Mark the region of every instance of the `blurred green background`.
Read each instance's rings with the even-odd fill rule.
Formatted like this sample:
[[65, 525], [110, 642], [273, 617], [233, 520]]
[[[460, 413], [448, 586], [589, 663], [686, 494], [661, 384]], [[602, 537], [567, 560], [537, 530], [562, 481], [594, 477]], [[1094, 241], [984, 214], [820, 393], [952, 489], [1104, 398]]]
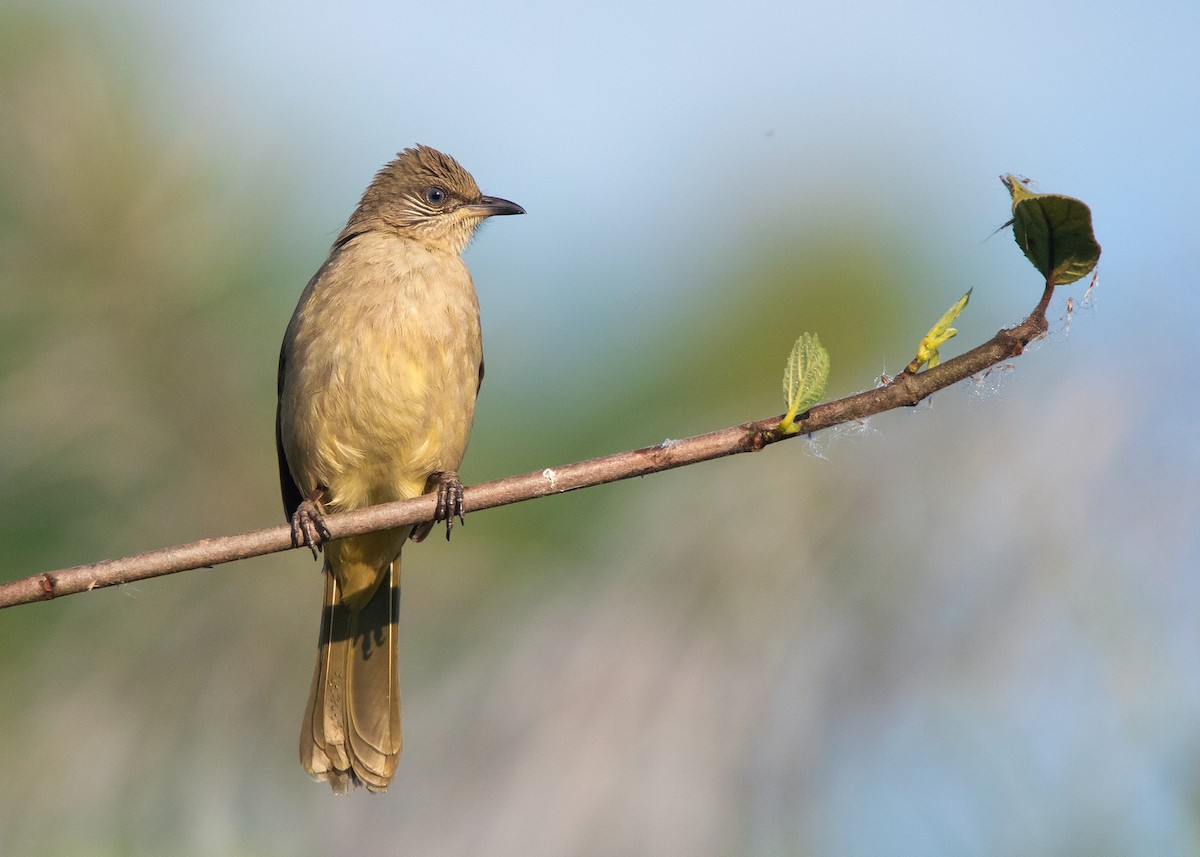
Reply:
[[1094, 298], [1066, 319], [1064, 287], [1050, 311], [1054, 333], [1011, 364], [915, 409], [747, 456], [472, 516], [450, 545], [437, 538], [406, 550], [402, 653], [406, 748], [391, 792], [338, 799], [303, 775], [295, 750], [319, 622], [318, 566], [296, 552], [0, 612], [0, 855], [337, 855], [1195, 854], [1200, 850], [1200, 560], [1195, 378], [1197, 226], [1200, 8], [1194, 2], [957, 4], [840, 3], [646, 4], [319, 4], [61, 1], [0, 7], [0, 579], [281, 522], [272, 432], [277, 347], [297, 297], [376, 169], [402, 147], [422, 142], [455, 154], [487, 191], [523, 203], [529, 216], [488, 224], [468, 254], [483, 308], [488, 369], [463, 478], [472, 483], [780, 413], [783, 358], [801, 330], [817, 331], [834, 356], [830, 395], [852, 393], [905, 366], [924, 330], [969, 286], [975, 293], [946, 357], [1021, 319], [1039, 297], [1038, 277], [1000, 226], [1009, 212], [998, 174], [1012, 170], [1091, 204], [1104, 254]]

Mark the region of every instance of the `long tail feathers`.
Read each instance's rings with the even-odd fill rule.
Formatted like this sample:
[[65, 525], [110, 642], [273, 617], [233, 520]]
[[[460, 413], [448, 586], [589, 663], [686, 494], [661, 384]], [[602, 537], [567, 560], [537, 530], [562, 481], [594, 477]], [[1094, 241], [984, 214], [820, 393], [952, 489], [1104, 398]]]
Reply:
[[401, 747], [400, 699], [397, 669], [397, 644], [400, 560], [397, 556], [367, 604], [360, 611], [351, 611], [341, 602], [335, 577], [326, 570], [324, 599], [318, 657], [300, 739], [300, 760], [313, 779], [328, 780], [335, 793], [345, 793], [352, 784], [360, 784], [374, 792], [385, 792], [395, 773]]

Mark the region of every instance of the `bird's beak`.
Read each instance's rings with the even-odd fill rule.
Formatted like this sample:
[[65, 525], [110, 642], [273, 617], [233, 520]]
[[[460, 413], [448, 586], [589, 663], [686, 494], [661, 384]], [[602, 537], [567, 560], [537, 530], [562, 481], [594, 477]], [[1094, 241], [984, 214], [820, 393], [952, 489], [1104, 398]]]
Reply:
[[525, 210], [518, 204], [498, 197], [482, 196], [477, 202], [468, 204], [463, 207], [471, 214], [481, 217], [487, 217], [491, 216], [524, 214]]

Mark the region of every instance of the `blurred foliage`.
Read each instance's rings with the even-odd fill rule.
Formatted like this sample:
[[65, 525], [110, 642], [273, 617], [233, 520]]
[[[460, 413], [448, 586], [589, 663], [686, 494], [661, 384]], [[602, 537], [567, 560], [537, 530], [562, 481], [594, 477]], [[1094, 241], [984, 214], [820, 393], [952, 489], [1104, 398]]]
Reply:
[[[268, 306], [262, 284], [280, 276], [280, 256], [271, 249], [273, 190], [259, 187], [254, 210], [231, 204], [249, 188], [235, 163], [202, 162], [193, 130], [157, 128], [145, 118], [146, 79], [123, 73], [117, 57], [139, 53], [97, 21], [60, 22], [48, 16], [6, 9], [0, 15], [0, 340], [0, 500], [7, 512], [0, 520], [4, 578], [262, 525], [264, 510], [277, 508], [271, 432], [275, 354], [285, 312]], [[12, 683], [11, 671], [35, 658], [51, 628], [73, 628], [71, 650], [126, 652], [142, 669], [144, 654], [166, 659], [178, 675], [180, 651], [160, 629], [165, 620], [174, 634], [186, 627], [188, 593], [213, 592], [214, 580], [178, 580], [135, 613], [106, 613], [102, 600], [86, 605], [66, 602], [40, 611], [8, 611], [0, 623], [0, 668]], [[77, 653], [79, 666], [90, 664], [90, 680], [121, 696], [139, 673]], [[68, 734], [86, 734], [94, 719], [64, 699], [58, 713], [85, 719], [65, 727]], [[55, 661], [46, 668], [68, 687], [96, 687]], [[4, 694], [4, 722], [31, 702], [25, 694]], [[188, 650], [199, 641], [175, 636]]]
[[[279, 262], [257, 244], [272, 241], [267, 210], [231, 217], [231, 188], [216, 163], [203, 168], [183, 132], [173, 137], [146, 126], [137, 94], [116, 74], [103, 40], [89, 38], [80, 30], [8, 13], [3, 31], [8, 40], [0, 86], [0, 281], [0, 397], [5, 403], [0, 422], [5, 454], [0, 461], [0, 501], [10, 512], [0, 523], [12, 570], [67, 564], [244, 524], [262, 496], [238, 485], [264, 454], [263, 444], [246, 432], [251, 417], [266, 419], [263, 392], [276, 336], [253, 338], [239, 319], [264, 317], [262, 284]], [[196, 523], [182, 533], [163, 511], [173, 508]]]
[[[473, 436], [467, 467], [487, 466], [488, 478], [652, 444], [782, 413], [778, 390], [778, 369], [801, 330], [815, 331], [831, 355], [833, 369], [826, 395], [842, 395], [871, 387], [880, 372], [902, 369], [921, 330], [921, 282], [931, 276], [917, 241], [905, 241], [903, 228], [856, 210], [824, 210], [822, 224], [805, 223], [804, 235], [781, 234], [773, 220], [741, 225], [733, 239], [739, 253], [712, 266], [711, 280], [694, 284], [690, 301], [670, 316], [670, 324], [651, 337], [608, 351], [605, 366], [590, 367], [559, 386], [533, 384], [496, 404], [497, 391], [485, 385], [477, 424], [489, 427]], [[629, 486], [614, 485], [527, 505], [520, 510], [500, 510], [471, 525], [491, 540], [534, 538], [553, 550], [569, 549], [578, 536], [572, 521], [627, 502]], [[527, 458], [532, 448], [540, 459]]]

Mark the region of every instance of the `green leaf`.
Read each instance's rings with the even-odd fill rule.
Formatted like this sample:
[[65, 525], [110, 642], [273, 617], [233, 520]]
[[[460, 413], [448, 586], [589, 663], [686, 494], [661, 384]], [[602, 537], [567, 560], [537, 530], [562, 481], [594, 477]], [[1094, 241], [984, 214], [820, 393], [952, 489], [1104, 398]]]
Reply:
[[1087, 275], [1097, 264], [1101, 249], [1094, 236], [1090, 208], [1078, 199], [1055, 194], [1036, 194], [1028, 190], [1023, 180], [1011, 174], [1000, 177], [1012, 195], [1014, 238], [1032, 264], [1054, 285], [1071, 283]]
[[785, 434], [797, 433], [796, 417], [822, 400], [830, 370], [830, 359], [828, 351], [821, 345], [816, 335], [805, 333], [796, 341], [788, 359], [783, 380], [783, 387], [788, 410], [778, 428]]
[[958, 332], [951, 325], [966, 307], [973, 289], [969, 290], [945, 312], [920, 342], [916, 356], [906, 369], [909, 374], [914, 374], [927, 364], [931, 369], [940, 363], [940, 347]]

